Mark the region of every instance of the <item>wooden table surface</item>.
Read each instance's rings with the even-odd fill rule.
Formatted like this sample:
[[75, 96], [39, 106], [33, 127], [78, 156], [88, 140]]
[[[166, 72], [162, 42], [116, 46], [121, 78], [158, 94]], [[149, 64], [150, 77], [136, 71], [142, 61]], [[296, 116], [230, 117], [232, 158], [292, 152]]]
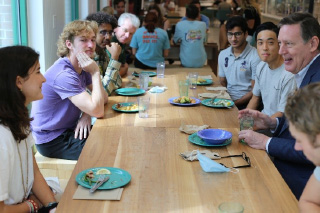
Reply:
[[[185, 79], [186, 74], [192, 70], [183, 68], [166, 68], [164, 79], [153, 78], [154, 83], [167, 85], [168, 89], [165, 93], [157, 94], [148, 94], [151, 98], [150, 118], [140, 119], [137, 114], [119, 113], [112, 110], [111, 106], [115, 103], [127, 101], [135, 101], [137, 97], [111, 96], [108, 104], [105, 109], [105, 117], [96, 121], [60, 202], [56, 212], [217, 212], [217, 208], [220, 203], [226, 201], [236, 201], [242, 203], [246, 212], [298, 212], [297, 201], [265, 152], [260, 150], [255, 150], [238, 142], [238, 130], [237, 109], [215, 109], [199, 105], [195, 107], [183, 107], [173, 106], [168, 103], [168, 97], [178, 96], [178, 80]], [[72, 197], [78, 186], [75, 180], [75, 176], [84, 169], [101, 166], [122, 168], [132, 175], [132, 181], [125, 187], [120, 201], [73, 200]], [[208, 149], [218, 153], [222, 156], [245, 152], [251, 160], [252, 166], [248, 168], [240, 168], [238, 173], [207, 173], [203, 171], [198, 161], [190, 162], [183, 160], [178, 153], [200, 149], [201, 150]], [[186, 124], [192, 124], [199, 125], [208, 124], [213, 128], [220, 128], [233, 132], [232, 143], [226, 147], [211, 148], [194, 145], [188, 141], [188, 135], [179, 131], [182, 120]], [[230, 167], [245, 164], [243, 158], [226, 158], [218, 161]], [[210, 68], [197, 69], [203, 75], [212, 73]], [[203, 87], [198, 87], [196, 92], [206, 92]]]

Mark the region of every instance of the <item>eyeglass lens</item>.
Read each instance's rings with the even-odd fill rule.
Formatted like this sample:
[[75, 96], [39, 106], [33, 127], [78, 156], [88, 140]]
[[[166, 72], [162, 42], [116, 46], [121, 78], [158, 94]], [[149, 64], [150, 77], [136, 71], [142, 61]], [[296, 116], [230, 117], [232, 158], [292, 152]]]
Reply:
[[231, 33], [233, 32], [228, 32], [227, 35], [228, 37], [232, 38], [233, 36], [238, 37], [240, 37], [241, 36], [243, 32], [239, 32]]

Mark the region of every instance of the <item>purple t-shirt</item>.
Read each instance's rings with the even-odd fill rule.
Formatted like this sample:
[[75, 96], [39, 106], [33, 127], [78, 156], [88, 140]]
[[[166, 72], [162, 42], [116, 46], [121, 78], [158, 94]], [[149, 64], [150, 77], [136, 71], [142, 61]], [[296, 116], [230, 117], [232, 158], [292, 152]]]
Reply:
[[85, 91], [86, 87], [92, 83], [92, 79], [90, 74], [84, 71], [79, 74], [77, 73], [67, 57], [60, 58], [49, 68], [45, 74], [46, 81], [42, 87], [43, 99], [33, 102], [32, 105], [31, 116], [35, 119], [31, 122], [32, 132], [37, 145], [49, 142], [56, 138], [68, 129], [75, 129], [76, 126], [81, 113], [81, 110], [72, 103], [69, 98]]

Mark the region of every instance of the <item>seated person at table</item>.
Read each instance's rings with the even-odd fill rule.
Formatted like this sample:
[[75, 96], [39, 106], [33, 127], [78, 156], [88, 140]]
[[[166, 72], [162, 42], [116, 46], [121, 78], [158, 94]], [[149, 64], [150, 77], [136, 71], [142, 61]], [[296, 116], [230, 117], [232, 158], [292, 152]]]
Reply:
[[[111, 44], [110, 40], [113, 34], [113, 30], [117, 27], [117, 21], [114, 17], [107, 14], [103, 12], [97, 12], [99, 13], [90, 14], [86, 19], [90, 21], [94, 21], [98, 23], [98, 32], [96, 38], [96, 47], [94, 59], [97, 63], [99, 67], [103, 85], [109, 96], [115, 90], [121, 87], [122, 81], [119, 71], [121, 64], [118, 60], [119, 56], [121, 52], [121, 48], [118, 43], [112, 42]], [[110, 55], [107, 54], [106, 49], [107, 51], [112, 54]]]
[[253, 90], [253, 95], [247, 107], [250, 109], [259, 109], [262, 98], [263, 108], [262, 112], [272, 117], [281, 117], [283, 114], [286, 102], [288, 96], [296, 87], [294, 76], [292, 73], [286, 71], [284, 67], [284, 59], [279, 53], [279, 46], [277, 37], [279, 32], [279, 28], [271, 22], [267, 22], [258, 26], [256, 33], [257, 49], [261, 62], [257, 65], [255, 83]]
[[[200, 13], [201, 12], [201, 8], [200, 1], [198, 0], [192, 0], [190, 4], [188, 5], [194, 5], [198, 8], [199, 12], [198, 16], [197, 16], [196, 20], [204, 22], [206, 24], [206, 28], [208, 32], [210, 24], [210, 19], [206, 16]], [[186, 16], [182, 18], [181, 21], [186, 20], [189, 18]]]
[[242, 109], [246, 108], [252, 96], [252, 91], [254, 84], [256, 69], [257, 66], [260, 61], [259, 55], [257, 54], [257, 50], [249, 44], [246, 40], [248, 33], [248, 28], [246, 20], [240, 16], [234, 16], [229, 19], [226, 24], [227, 34], [228, 40], [231, 46], [224, 50], [220, 52], [218, 59], [219, 72], [219, 76], [221, 85], [227, 87], [227, 90], [232, 99], [235, 103], [238, 109]]
[[[96, 22], [78, 20], [69, 23], [64, 28], [57, 43], [58, 47], [57, 53], [60, 58], [45, 72], [46, 82], [42, 87], [44, 98], [33, 103], [31, 114], [34, 119], [31, 123], [32, 128], [32, 132], [36, 142], [36, 147], [41, 154], [47, 157], [77, 160], [80, 154], [91, 129], [91, 116], [100, 117], [104, 116], [104, 105], [107, 101], [108, 97], [102, 85], [99, 68], [95, 61], [90, 58], [94, 57], [96, 45], [96, 35], [98, 31], [98, 27]], [[88, 89], [92, 94], [87, 93]]]
[[29, 47], [21, 46], [13, 46], [9, 47], [0, 48], [0, 90], [1, 94], [0, 101], [0, 134], [1, 138], [0, 147], [0, 169], [1, 173], [0, 186], [0, 212], [4, 213], [11, 212], [19, 213], [20, 212], [31, 212], [30, 209], [41, 209], [43, 207], [49, 210], [47, 206], [51, 203], [56, 206], [56, 202], [53, 194], [42, 175], [38, 167], [33, 154], [33, 149], [34, 141], [30, 132], [30, 120], [27, 107], [31, 102], [42, 98], [41, 87], [45, 79], [40, 72], [39, 54]]
[[156, 14], [150, 11], [145, 17], [144, 24], [145, 22], [145, 26], [139, 28], [133, 36], [130, 46], [132, 47], [133, 54], [135, 55], [135, 61], [134, 63], [135, 67], [143, 69], [156, 69], [157, 63], [165, 61], [164, 57], [167, 57], [169, 52], [170, 46], [169, 38], [168, 37], [167, 32], [162, 29], [156, 27], [157, 20], [158, 18]]
[[169, 19], [165, 18], [162, 13], [159, 7], [157, 6], [159, 5], [154, 4], [150, 6], [149, 5], [148, 12], [152, 12], [156, 14], [158, 18], [158, 20], [155, 27], [160, 28], [166, 31], [169, 30], [169, 29], [171, 26]]
[[292, 96], [288, 98], [287, 104], [285, 110], [285, 114], [289, 122], [289, 128], [292, 135], [296, 140], [294, 148], [297, 150], [303, 151], [307, 158], [317, 166], [307, 183], [300, 198], [299, 203], [300, 212], [320, 212], [320, 147], [320, 113], [319, 109], [320, 101], [320, 83], [313, 83], [299, 90]]
[[[265, 130], [267, 129], [274, 130], [273, 137], [269, 137], [263, 134], [258, 133], [251, 130], [243, 130], [239, 132], [239, 139], [243, 139], [251, 148], [266, 150], [273, 159], [274, 164], [298, 200], [304, 188], [314, 169], [314, 165], [307, 159], [302, 152], [294, 149], [295, 140], [291, 136], [285, 116], [278, 118], [274, 118], [266, 115], [258, 111], [249, 109], [246, 109], [239, 112], [239, 118], [248, 114], [254, 118], [256, 129]], [[316, 18], [308, 13], [295, 13], [283, 18], [279, 23], [280, 29], [278, 39], [280, 47], [279, 52], [285, 60], [285, 70], [294, 74], [298, 89], [301, 88], [313, 82], [320, 82], [320, 76], [319, 68], [320, 64], [320, 47], [319, 42], [320, 26]]]
[[206, 51], [205, 50], [204, 45], [206, 41], [206, 27], [204, 22], [198, 21], [196, 19], [199, 14], [198, 8], [194, 5], [189, 5], [186, 10], [186, 15], [189, 19], [182, 21], [178, 22], [175, 29], [175, 33], [173, 39], [174, 43], [180, 43], [180, 58], [182, 66], [187, 67], [203, 67], [207, 59]]
[[125, 5], [126, 1], [124, 0], [114, 0], [114, 8], [116, 12], [116, 14], [114, 14], [115, 18], [118, 19], [119, 19], [119, 18], [125, 11]]
[[117, 61], [121, 62], [120, 73], [121, 77], [123, 77], [127, 74], [128, 68], [128, 64], [126, 61], [127, 55], [126, 51], [126, 47], [127, 43], [129, 45], [131, 41], [133, 35], [140, 25], [140, 21], [137, 16], [134, 15], [129, 13], [124, 13], [119, 17], [118, 22], [118, 27], [114, 29], [115, 35], [112, 37], [111, 42], [115, 42], [119, 44], [122, 48], [121, 53], [119, 56], [119, 60]]

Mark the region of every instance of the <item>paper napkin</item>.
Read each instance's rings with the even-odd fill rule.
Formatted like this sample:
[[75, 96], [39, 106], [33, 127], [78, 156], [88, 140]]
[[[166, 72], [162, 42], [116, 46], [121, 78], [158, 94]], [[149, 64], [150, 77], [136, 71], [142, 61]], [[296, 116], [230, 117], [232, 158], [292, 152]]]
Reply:
[[206, 87], [206, 90], [211, 91], [225, 91], [228, 89], [225, 87]]
[[179, 130], [188, 134], [192, 134], [201, 130], [209, 128], [209, 125], [198, 126], [196, 125], [188, 125], [182, 124], [179, 129]]
[[88, 188], [85, 188], [80, 185], [78, 185], [78, 187], [75, 193], [74, 194], [73, 199], [78, 200], [120, 200], [123, 190], [123, 188], [119, 188], [108, 190], [97, 190], [93, 193], [90, 193]]

